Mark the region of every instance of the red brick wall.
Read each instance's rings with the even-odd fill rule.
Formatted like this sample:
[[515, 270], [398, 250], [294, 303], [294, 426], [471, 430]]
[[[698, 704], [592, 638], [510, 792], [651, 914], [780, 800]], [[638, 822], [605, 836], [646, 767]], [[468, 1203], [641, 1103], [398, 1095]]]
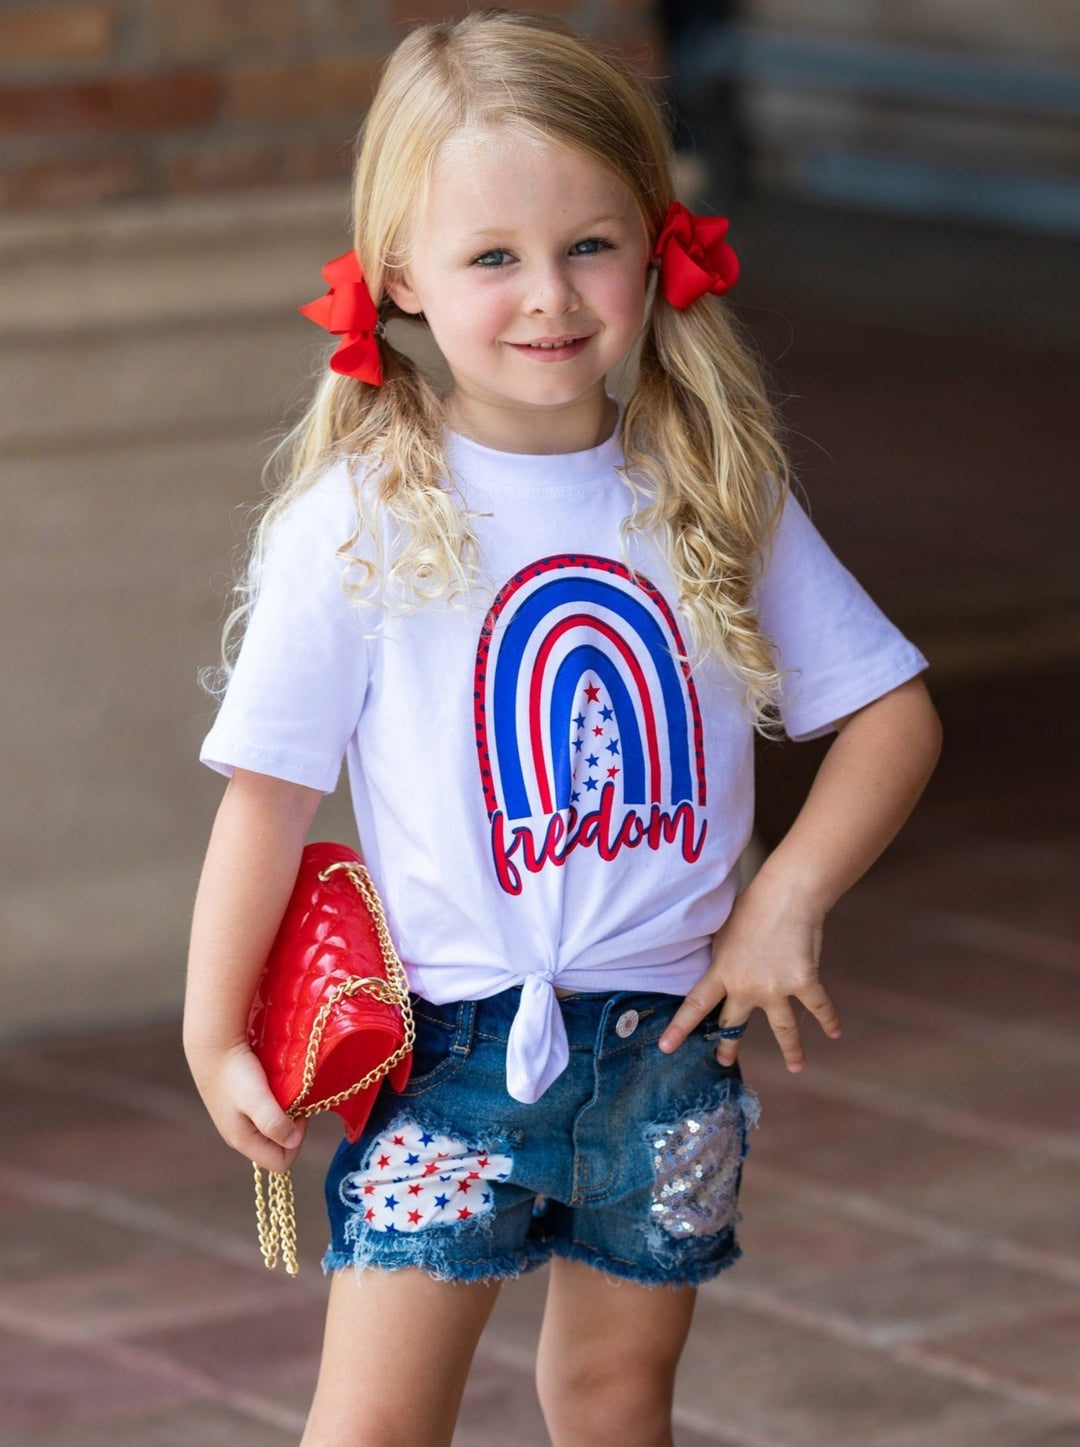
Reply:
[[[460, 15], [471, 6], [451, 0], [107, 0], [0, 0], [0, 204], [16, 208], [85, 205], [174, 193], [313, 181], [347, 175], [356, 128], [369, 102], [377, 64], [413, 21]], [[648, 0], [541, 0], [518, 8], [557, 13], [618, 47], [642, 70], [656, 71], [662, 61]]]

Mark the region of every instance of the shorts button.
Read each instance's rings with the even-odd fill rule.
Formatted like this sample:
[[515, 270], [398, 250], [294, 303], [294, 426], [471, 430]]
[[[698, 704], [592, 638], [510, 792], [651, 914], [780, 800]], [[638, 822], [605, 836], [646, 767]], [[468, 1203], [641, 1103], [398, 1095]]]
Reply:
[[635, 1010], [631, 1009], [624, 1012], [619, 1018], [615, 1026], [616, 1034], [621, 1038], [626, 1039], [634, 1033], [639, 1023], [639, 1013]]

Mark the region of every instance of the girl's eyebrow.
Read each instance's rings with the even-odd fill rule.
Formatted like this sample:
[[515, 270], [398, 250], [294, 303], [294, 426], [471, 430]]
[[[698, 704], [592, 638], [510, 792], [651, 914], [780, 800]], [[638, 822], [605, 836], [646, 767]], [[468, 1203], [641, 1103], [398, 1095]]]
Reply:
[[[515, 234], [514, 228], [506, 227], [492, 226], [468, 233], [465, 240], [473, 240], [490, 236], [511, 236]], [[573, 228], [576, 231], [585, 230], [592, 227], [625, 220], [624, 216], [612, 214], [595, 217]]]

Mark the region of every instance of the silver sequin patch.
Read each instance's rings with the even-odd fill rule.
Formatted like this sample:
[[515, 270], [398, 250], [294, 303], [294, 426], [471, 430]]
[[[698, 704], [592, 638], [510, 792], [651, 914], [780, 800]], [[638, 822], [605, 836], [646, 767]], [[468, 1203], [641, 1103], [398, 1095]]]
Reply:
[[656, 1175], [651, 1219], [675, 1238], [715, 1234], [731, 1223], [735, 1215], [737, 1175], [743, 1154], [743, 1109], [740, 1101], [731, 1094], [715, 1111], [697, 1112], [675, 1123], [651, 1127], [648, 1138]]

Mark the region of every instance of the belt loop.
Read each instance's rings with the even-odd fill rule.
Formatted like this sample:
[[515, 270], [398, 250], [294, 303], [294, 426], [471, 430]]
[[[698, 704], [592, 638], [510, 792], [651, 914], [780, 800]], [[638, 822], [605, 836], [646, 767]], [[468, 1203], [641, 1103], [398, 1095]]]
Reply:
[[608, 1027], [615, 1005], [622, 992], [617, 992], [606, 999], [598, 1021], [597, 1033], [594, 1045], [594, 1057], [598, 1059], [602, 1057], [607, 1053], [605, 1046]]
[[476, 1001], [467, 1000], [459, 1003], [456, 1035], [451, 1048], [454, 1053], [467, 1054], [471, 1051], [477, 1005]]

